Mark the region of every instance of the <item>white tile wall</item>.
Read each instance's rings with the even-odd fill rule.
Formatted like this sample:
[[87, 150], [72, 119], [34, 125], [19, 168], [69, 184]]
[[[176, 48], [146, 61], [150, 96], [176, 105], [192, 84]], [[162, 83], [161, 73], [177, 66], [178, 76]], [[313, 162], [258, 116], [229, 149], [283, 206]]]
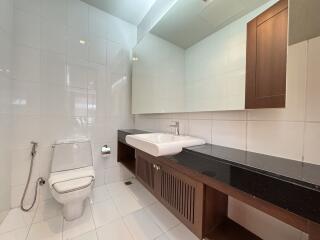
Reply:
[[40, 45], [40, 17], [41, 16], [30, 13], [23, 12], [25, 11], [15, 10], [14, 13], [14, 26], [13, 26], [15, 36], [14, 38], [16, 43], [26, 45], [30, 47], [38, 48]]
[[320, 136], [320, 122], [307, 122], [305, 132], [305, 136], [304, 143], [305, 141], [304, 152], [304, 161], [306, 162], [320, 165], [320, 158], [319, 160], [320, 152], [320, 140], [319, 142]]
[[307, 120], [310, 121], [320, 121], [320, 110], [319, 106], [320, 94], [319, 95], [320, 87], [320, 80], [319, 82], [320, 70], [319, 66], [320, 62], [320, 38], [314, 38], [309, 41], [308, 56], [307, 58], [308, 62], [308, 66], [307, 75], [308, 73], [307, 92], [306, 94], [307, 98]]
[[5, 31], [8, 32], [12, 32], [12, 23], [13, 5], [13, 1], [11, 0], [4, 0], [0, 2], [0, 28]]
[[[12, 207], [18, 206], [27, 175], [30, 162], [30, 141], [39, 141], [38, 155], [35, 160], [35, 167], [32, 178], [32, 183], [40, 175], [47, 178], [50, 170], [50, 146], [56, 139], [86, 136], [92, 140], [94, 155], [94, 165], [96, 169], [97, 185], [128, 178], [132, 175], [116, 163], [116, 132], [118, 128], [131, 128], [134, 120], [130, 114], [130, 67], [131, 49], [136, 43], [136, 27], [84, 3], [79, 0], [3, 0], [0, 4], [0, 68], [4, 70], [4, 74], [0, 73], [1, 86], [0, 109], [1, 126], [5, 126], [2, 115], [12, 111], [13, 117], [12, 121], [13, 127], [12, 134], [12, 171], [11, 184]], [[10, 44], [9, 38], [4, 33], [9, 29], [10, 23], [4, 20], [4, 15], [10, 15], [13, 20], [13, 33], [14, 45], [12, 54], [6, 50]], [[105, 144], [112, 146], [112, 154], [107, 158], [102, 158], [99, 153], [100, 147]], [[42, 187], [40, 193], [41, 199], [47, 199], [51, 197], [47, 187]], [[9, 81], [6, 75], [5, 69], [10, 69], [12, 73], [13, 81]], [[2, 11], [6, 6], [10, 6], [14, 11]], [[9, 64], [11, 54], [13, 65], [11, 69]], [[26, 197], [30, 199], [32, 191]]]
[[212, 127], [212, 144], [227, 146], [240, 149], [246, 149], [246, 139], [247, 135], [246, 130], [246, 122], [244, 121], [232, 121], [224, 120], [226, 121], [218, 120], [213, 120]]
[[184, 104], [185, 94], [184, 86], [185, 84], [185, 50], [150, 33], [145, 36], [139, 43], [134, 50], [134, 56], [141, 59], [133, 62], [134, 65], [132, 74], [134, 79], [132, 87], [133, 96], [132, 101], [132, 107], [133, 113], [175, 112], [183, 111], [185, 108]]
[[[11, 165], [11, 154], [10, 150], [11, 144], [12, 112], [11, 102], [12, 92], [12, 81], [11, 76], [12, 70], [11, 66], [12, 46], [12, 38], [13, 2], [10, 0], [2, 0], [0, 3], [0, 147], [0, 218], [0, 223], [3, 221], [7, 214], [10, 207], [10, 189], [11, 173], [10, 169]], [[0, 232], [3, 230], [0, 226]]]
[[[209, 143], [242, 149], [312, 163], [319, 164], [320, 147], [319, 143], [320, 133], [320, 114], [319, 110], [320, 96], [319, 74], [320, 54], [320, 38], [316, 38], [293, 45], [288, 47], [287, 89], [286, 109], [268, 109], [241, 111], [207, 112], [203, 113], [135, 115], [135, 128], [157, 131], [170, 131], [168, 126], [171, 121], [178, 120], [184, 124], [183, 133], [201, 137]], [[280, 239], [285, 240], [300, 239], [303, 233], [275, 219], [236, 201], [230, 200], [229, 214], [235, 220], [266, 240]], [[265, 226], [272, 226], [273, 231], [269, 231]]]

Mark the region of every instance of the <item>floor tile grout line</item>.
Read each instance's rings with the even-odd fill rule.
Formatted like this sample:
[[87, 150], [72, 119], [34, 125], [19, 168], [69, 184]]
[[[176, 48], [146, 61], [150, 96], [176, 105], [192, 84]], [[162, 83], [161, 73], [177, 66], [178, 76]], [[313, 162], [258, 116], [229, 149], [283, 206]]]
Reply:
[[[128, 226], [127, 225], [124, 220], [124, 218], [135, 213], [136, 212], [140, 211], [144, 209], [148, 212], [146, 213], [149, 214], [151, 218], [153, 223], [159, 228], [162, 233], [162, 234], [154, 238], [155, 239], [159, 237], [163, 234], [165, 234], [167, 233], [174, 228], [178, 226], [183, 223], [178, 219], [178, 224], [175, 225], [171, 227], [165, 231], [163, 231], [159, 224], [155, 221], [154, 217], [150, 215], [147, 209], [149, 207], [158, 203], [162, 205], [164, 208], [164, 206], [161, 202], [156, 199], [156, 201], [148, 205], [143, 207], [140, 209], [134, 211], [124, 216], [121, 216], [121, 218], [126, 226]], [[114, 202], [114, 200], [111, 194], [112, 201]], [[147, 191], [147, 189], [142, 185], [143, 189], [144, 187]], [[129, 193], [132, 195], [134, 195], [131, 192]], [[123, 183], [125, 182], [123, 181], [119, 181]], [[129, 232], [131, 232], [130, 230], [129, 228]], [[116, 204], [115, 206], [117, 207]], [[175, 215], [174, 217], [176, 218]]]
[[37, 203], [36, 208], [33, 216], [31, 220], [31, 223], [29, 224], [27, 234], [25, 239], [27, 240], [29, 236], [31, 229], [32, 225], [34, 224], [34, 220], [39, 209], [39, 204], [40, 204], [38, 201], [38, 205]]
[[[125, 227], [129, 233], [132, 239], [135, 240], [134, 234], [132, 233], [129, 227], [124, 219], [124, 217], [125, 217], [127, 216], [123, 216], [122, 218], [121, 216], [121, 220], [125, 226]], [[131, 214], [126, 215], [128, 216]], [[138, 209], [137, 211], [139, 211]]]
[[[35, 223], [33, 222], [39, 207], [39, 204], [41, 203], [37, 203], [35, 209], [33, 216], [32, 215], [30, 223], [26, 223], [24, 216], [23, 217], [24, 211], [21, 210], [20, 207], [16, 207], [9, 209], [7, 216], [11, 210], [12, 211], [16, 210], [21, 211], [22, 221], [24, 222], [24, 226], [23, 227], [15, 228], [9, 231], [6, 231], [0, 234], [1, 235], [7, 234], [9, 233], [13, 233], [15, 231], [20, 230], [24, 228], [25, 228], [29, 229], [27, 231], [26, 238], [27, 238], [32, 225]], [[27, 211], [28, 213], [30, 212], [28, 211]], [[32, 213], [31, 211], [30, 213]]]
[[[155, 239], [159, 237], [164, 233], [165, 233], [161, 228], [159, 224], [155, 221], [154, 217], [149, 213], [147, 208], [149, 207], [143, 207], [145, 208], [135, 211], [136, 212], [142, 210], [144, 210], [145, 211], [147, 215], [149, 215], [153, 223], [158, 227], [161, 232], [162, 233], [158, 236], [153, 239]], [[135, 212], [132, 213], [128, 215], [131, 215]], [[159, 203], [161, 204], [160, 201]], [[151, 206], [150, 204], [149, 206]]]
[[[163, 231], [160, 225], [155, 220], [153, 216], [151, 216], [152, 219], [155, 223], [160, 229], [162, 232], [162, 233], [166, 234], [167, 233], [174, 228], [181, 224], [182, 224], [182, 222], [170, 212], [169, 212], [172, 216], [178, 220], [178, 223], [177, 224], [173, 226], [168, 228], [167, 230]], [[160, 205], [161, 203], [161, 206], [165, 207], [159, 200], [158, 202]], [[153, 205], [157, 204], [157, 202], [153, 203], [155, 204], [151, 204]], [[150, 215], [152, 214], [149, 214], [149, 211], [148, 214]]]
[[[120, 211], [114, 201], [114, 198], [111, 193], [111, 200], [115, 206], [120, 216], [120, 218], [122, 222], [125, 226], [126, 228], [133, 240], [135, 239], [134, 235], [127, 224], [125, 220], [126, 217], [135, 213], [139, 211], [144, 210], [150, 215], [147, 211], [147, 207], [152, 205], [156, 203], [156, 202], [151, 203], [145, 206], [140, 206], [143, 208], [138, 209], [123, 216], [122, 216]], [[160, 227], [153, 218], [152, 216], [149, 217], [152, 217], [152, 222], [158, 227], [162, 234], [154, 238], [155, 239], [162, 235], [164, 233]], [[128, 191], [129, 194], [137, 201], [138, 201], [137, 197], [132, 193], [130, 192], [132, 191]], [[107, 223], [103, 225], [106, 225], [112, 222], [117, 220], [118, 219], [114, 219], [114, 220], [108, 223]], [[120, 181], [117, 183], [123, 183], [124, 185], [124, 181]], [[100, 226], [99, 228], [102, 227], [104, 226]], [[108, 190], [110, 193], [109, 189]], [[132, 177], [131, 179], [133, 179]], [[129, 190], [129, 188], [127, 189]], [[96, 229], [97, 231], [97, 228]]]
[[64, 238], [64, 230], [65, 220], [63, 216], [62, 217], [62, 222], [61, 235], [61, 240], [65, 239]]
[[[94, 228], [95, 233], [96, 237], [97, 240], [99, 239], [98, 236], [97, 231], [97, 227], [93, 212], [93, 207], [94, 203], [91, 204], [90, 199], [89, 200], [89, 204], [92, 220], [93, 220]], [[88, 232], [94, 231], [92, 230]]]

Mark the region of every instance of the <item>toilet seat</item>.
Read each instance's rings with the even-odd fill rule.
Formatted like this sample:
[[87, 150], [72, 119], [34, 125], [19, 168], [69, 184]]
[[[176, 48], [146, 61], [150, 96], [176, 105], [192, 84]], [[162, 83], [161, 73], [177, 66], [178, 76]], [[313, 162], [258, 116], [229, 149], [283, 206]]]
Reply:
[[95, 179], [94, 171], [93, 167], [86, 167], [82, 168], [64, 171], [59, 172], [51, 173], [49, 180], [49, 184], [52, 189], [57, 193], [59, 194], [63, 194], [72, 192], [86, 188], [92, 185]]
[[91, 195], [95, 180], [95, 175], [93, 165], [93, 159], [91, 141], [88, 139], [65, 139], [63, 140], [58, 140], [52, 147], [52, 153], [51, 172], [48, 180], [48, 184], [53, 197], [59, 203], [63, 205], [63, 211], [62, 209], [63, 217], [69, 222], [82, 216], [82, 215], [86, 206], [86, 199]]

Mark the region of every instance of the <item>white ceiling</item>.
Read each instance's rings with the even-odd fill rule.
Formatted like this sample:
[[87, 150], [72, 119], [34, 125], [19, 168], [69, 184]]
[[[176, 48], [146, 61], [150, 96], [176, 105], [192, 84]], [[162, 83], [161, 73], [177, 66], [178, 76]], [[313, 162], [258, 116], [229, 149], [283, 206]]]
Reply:
[[157, 24], [151, 31], [154, 34], [183, 48], [188, 48], [214, 32], [215, 32], [227, 25], [243, 16], [254, 9], [269, 1], [270, 0], [178, 0], [177, 2]]
[[82, 0], [82, 1], [87, 3], [108, 13], [124, 20], [135, 25], [138, 25], [150, 9], [153, 4], [154, 4], [155, 0]]

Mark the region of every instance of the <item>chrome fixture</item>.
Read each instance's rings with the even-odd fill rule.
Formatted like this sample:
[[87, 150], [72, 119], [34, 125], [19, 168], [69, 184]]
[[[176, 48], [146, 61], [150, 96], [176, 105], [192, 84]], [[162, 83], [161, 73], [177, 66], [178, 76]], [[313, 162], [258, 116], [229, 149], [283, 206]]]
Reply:
[[31, 210], [34, 206], [37, 198], [38, 189], [39, 185], [41, 186], [45, 184], [45, 180], [41, 177], [38, 178], [36, 182], [34, 199], [30, 207], [29, 208], [25, 208], [24, 206], [24, 202], [26, 195], [30, 182], [32, 174], [34, 162], [34, 158], [35, 158], [37, 152], [36, 149], [38, 145], [38, 143], [32, 141], [31, 144], [32, 144], [31, 155], [31, 160], [28, 178], [27, 181], [23, 194], [20, 204], [20, 206], [21, 210], [27, 212]]
[[159, 165], [155, 164], [153, 164], [153, 168], [157, 171], [161, 170], [161, 167]]
[[180, 135], [180, 126], [179, 121], [174, 121], [173, 123], [175, 124], [169, 126], [173, 128], [175, 129], [175, 135]]
[[111, 154], [111, 148], [107, 145], [103, 145], [101, 149], [101, 153], [103, 156]]

